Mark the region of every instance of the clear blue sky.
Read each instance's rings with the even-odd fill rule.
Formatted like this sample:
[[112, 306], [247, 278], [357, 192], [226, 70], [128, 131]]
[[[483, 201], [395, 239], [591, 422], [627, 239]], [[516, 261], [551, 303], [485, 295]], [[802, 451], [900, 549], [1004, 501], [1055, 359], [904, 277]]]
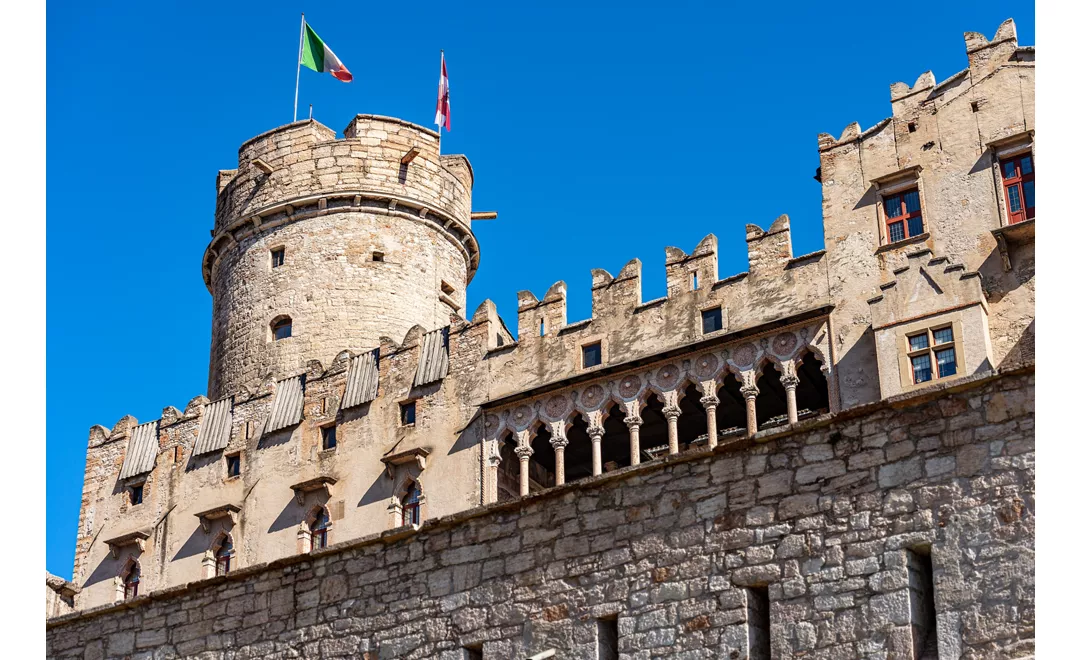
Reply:
[[356, 77], [350, 85], [305, 69], [301, 74], [301, 116], [313, 102], [315, 118], [340, 132], [355, 113], [378, 113], [431, 126], [436, 98], [439, 49], [446, 49], [452, 92], [453, 131], [444, 137], [443, 153], [466, 153], [475, 168], [474, 210], [498, 210], [500, 219], [473, 225], [481, 246], [481, 266], [468, 291], [468, 314], [490, 297], [512, 330], [516, 328], [516, 292], [525, 288], [540, 296], [558, 279], [567, 281], [570, 322], [590, 317], [590, 268], [615, 272], [635, 256], [643, 261], [643, 297], [664, 296], [663, 248], [671, 244], [689, 252], [710, 231], [719, 237], [721, 277], [746, 270], [745, 223], [767, 226], [780, 213], [790, 214], [796, 255], [821, 249], [820, 190], [814, 179], [817, 133], [838, 134], [851, 120], [867, 127], [890, 115], [889, 84], [933, 69], [939, 81], [966, 67], [963, 31], [993, 33], [1004, 18], [1015, 18], [1021, 45], [1034, 45], [1034, 2], [936, 3], [924, 20], [885, 4], [864, 2], [638, 3], [456, 3], [257, 2], [86, 3], [67, 0], [48, 4], [47, 449], [47, 569], [63, 577], [71, 574], [88, 430], [94, 423], [110, 427], [126, 413], [149, 422], [170, 405], [180, 408], [206, 389], [211, 299], [201, 280], [200, 262], [213, 222], [216, 171], [234, 167], [240, 142], [291, 120], [300, 10]]

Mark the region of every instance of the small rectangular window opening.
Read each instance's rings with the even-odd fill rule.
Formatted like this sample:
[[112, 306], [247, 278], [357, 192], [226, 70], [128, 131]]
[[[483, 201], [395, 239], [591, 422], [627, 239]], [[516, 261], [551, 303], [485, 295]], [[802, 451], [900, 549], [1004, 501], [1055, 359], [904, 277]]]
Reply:
[[698, 275], [697, 271], [692, 271], [692, 289], [696, 291], [699, 288]]
[[376, 251], [372, 253], [372, 262], [384, 262], [384, 253]]
[[771, 657], [770, 618], [770, 603], [767, 585], [756, 587], [751, 587], [746, 590], [747, 602], [747, 621], [749, 650], [748, 659], [753, 660], [766, 660]]
[[475, 645], [467, 646], [463, 647], [463, 660], [483, 660], [483, 649], [482, 644], [477, 644]]
[[979, 110], [979, 103], [978, 101], [974, 101], [970, 103], [971, 108], [971, 112], [978, 112]]
[[285, 248], [278, 248], [271, 251], [271, 256], [272, 268], [276, 268], [284, 265], [285, 261]]
[[600, 365], [602, 361], [601, 341], [583, 346], [582, 347], [582, 364], [583, 368], [587, 368]]
[[235, 455], [226, 456], [227, 478], [239, 477], [240, 473], [240, 454], [233, 454]]
[[321, 428], [322, 448], [324, 451], [334, 449], [336, 446], [336, 425], [330, 425]]
[[129, 489], [129, 499], [132, 506], [142, 504], [143, 498], [144, 484], [131, 485]]
[[597, 620], [597, 656], [598, 660], [617, 660], [619, 657], [618, 644], [618, 621], [617, 617], [612, 617]]
[[715, 308], [701, 311], [703, 333], [706, 334], [718, 331], [722, 329], [722, 307]]
[[910, 122], [909, 121], [908, 126], [909, 133], [914, 133], [916, 132], [918, 127], [916, 122]]
[[541, 337], [545, 336], [545, 320], [541, 317], [540, 322], [539, 334]]
[[400, 404], [400, 410], [401, 424], [404, 426], [411, 426], [415, 424], [416, 412], [416, 401], [411, 401]]
[[908, 570], [908, 583], [912, 639], [915, 658], [938, 658], [937, 645], [937, 623], [933, 579], [932, 555], [929, 547], [910, 548], [906, 551]]

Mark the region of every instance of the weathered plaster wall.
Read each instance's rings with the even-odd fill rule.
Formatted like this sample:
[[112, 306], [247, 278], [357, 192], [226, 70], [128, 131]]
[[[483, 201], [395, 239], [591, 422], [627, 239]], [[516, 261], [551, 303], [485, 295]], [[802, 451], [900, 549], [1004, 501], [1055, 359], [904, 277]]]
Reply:
[[913, 645], [913, 598], [927, 586], [909, 575], [909, 548], [931, 551], [938, 658], [1012, 658], [1032, 655], [1034, 648], [1034, 373], [1028, 370], [958, 383], [839, 414], [802, 431], [774, 434], [761, 443], [741, 441], [606, 475], [515, 501], [430, 521], [417, 532], [390, 533], [261, 566], [47, 623], [48, 658], [266, 657], [462, 658], [462, 645], [482, 645], [486, 657], [519, 658], [551, 648], [561, 657], [596, 657], [596, 618], [617, 616], [619, 657], [748, 657], [752, 628], [747, 621], [746, 587], [768, 588], [772, 657], [845, 658], [911, 658]]

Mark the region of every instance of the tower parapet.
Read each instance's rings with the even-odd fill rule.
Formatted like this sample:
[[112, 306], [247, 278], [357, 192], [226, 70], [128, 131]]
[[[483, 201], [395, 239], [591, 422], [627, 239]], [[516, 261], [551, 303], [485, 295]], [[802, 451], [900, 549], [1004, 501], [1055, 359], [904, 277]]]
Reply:
[[[479, 264], [479, 246], [470, 228], [472, 169], [464, 155], [439, 155], [439, 135], [427, 129], [395, 118], [357, 114], [340, 141], [333, 130], [313, 120], [289, 124], [248, 140], [240, 148], [237, 169], [219, 172], [214, 234], [204, 256], [203, 277], [214, 298], [209, 393], [215, 399], [270, 373], [281, 375], [302, 369], [303, 361], [315, 357], [327, 362], [344, 349], [376, 345], [383, 334], [403, 335], [411, 326], [441, 327], [465, 304], [465, 288]], [[288, 325], [290, 337], [276, 338], [271, 324]]]

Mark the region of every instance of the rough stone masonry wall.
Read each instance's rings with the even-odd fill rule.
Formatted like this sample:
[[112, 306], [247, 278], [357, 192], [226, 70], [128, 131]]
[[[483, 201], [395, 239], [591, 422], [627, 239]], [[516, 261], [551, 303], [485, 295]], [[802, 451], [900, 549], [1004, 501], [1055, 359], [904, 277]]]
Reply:
[[559, 658], [597, 658], [597, 618], [617, 615], [619, 657], [746, 658], [749, 639], [761, 640], [760, 616], [747, 626], [747, 586], [768, 586], [772, 657], [857, 658], [912, 658], [912, 612], [925, 612], [926, 584], [907, 549], [931, 548], [938, 658], [1027, 657], [1034, 649], [1034, 369], [938, 387], [835, 415], [805, 430], [772, 434], [763, 444], [721, 445], [716, 453], [687, 453], [550, 490], [523, 499], [429, 521], [417, 532], [391, 532], [146, 596], [129, 602], [52, 620], [46, 625], [49, 658], [283, 658], [287, 657], [462, 658], [462, 645], [482, 644], [487, 658], [519, 658], [553, 648]]

